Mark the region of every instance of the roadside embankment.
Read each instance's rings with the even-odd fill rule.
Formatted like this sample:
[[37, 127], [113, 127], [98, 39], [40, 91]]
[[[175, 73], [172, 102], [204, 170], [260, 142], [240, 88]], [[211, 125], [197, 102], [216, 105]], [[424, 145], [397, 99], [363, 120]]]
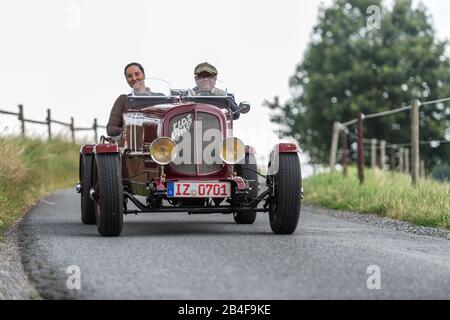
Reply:
[[320, 174], [305, 179], [304, 184], [305, 202], [333, 209], [351, 211], [363, 213], [371, 213], [428, 227], [437, 227], [450, 229], [450, 184], [437, 182], [429, 179], [422, 179], [414, 189], [411, 185], [411, 178], [407, 175], [396, 173], [377, 171], [373, 173], [367, 169], [365, 183], [360, 187], [355, 168], [351, 168], [347, 178], [340, 172]]
[[12, 138], [0, 138], [0, 149], [2, 153], [0, 157], [0, 239], [7, 230], [40, 198], [58, 189], [76, 184], [78, 173], [79, 149], [78, 145], [58, 139], [47, 142], [37, 139], [28, 139]]

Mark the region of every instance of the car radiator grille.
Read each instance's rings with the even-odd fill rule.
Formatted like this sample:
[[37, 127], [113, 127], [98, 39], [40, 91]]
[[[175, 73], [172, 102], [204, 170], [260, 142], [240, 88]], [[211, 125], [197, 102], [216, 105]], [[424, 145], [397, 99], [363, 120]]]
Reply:
[[[204, 133], [209, 129], [213, 129], [220, 130], [220, 122], [218, 117], [212, 114], [204, 112], [198, 112], [196, 113], [185, 113], [174, 116], [169, 123], [169, 136], [177, 142], [178, 150], [178, 156], [185, 160], [180, 164], [172, 164], [172, 168], [179, 173], [188, 175], [207, 174], [217, 171], [222, 168], [223, 164], [217, 152], [217, 148], [208, 148], [210, 155], [215, 159], [212, 164], [206, 163], [202, 152], [212, 143], [217, 145], [221, 141], [215, 141], [215, 137], [207, 137], [204, 140]], [[193, 126], [196, 120], [202, 126]], [[195, 130], [201, 130], [201, 132], [195, 132]]]

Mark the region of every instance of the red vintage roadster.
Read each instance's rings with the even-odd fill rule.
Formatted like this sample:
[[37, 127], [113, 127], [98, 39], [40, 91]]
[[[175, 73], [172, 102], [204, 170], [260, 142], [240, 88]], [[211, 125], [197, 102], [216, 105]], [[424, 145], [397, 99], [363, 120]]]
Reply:
[[[235, 222], [239, 224], [253, 224], [258, 212], [268, 212], [272, 231], [277, 234], [291, 234], [296, 230], [300, 213], [302, 193], [301, 171], [298, 145], [290, 143], [276, 144], [271, 152], [266, 177], [258, 173], [254, 148], [247, 145], [232, 135], [233, 122], [237, 114], [246, 114], [250, 109], [250, 104], [243, 102], [237, 105], [232, 94], [212, 95], [198, 94], [191, 90], [170, 90], [154, 94], [149, 88], [143, 92], [133, 91], [128, 97], [128, 108], [123, 114], [124, 127], [120, 137], [102, 137], [99, 144], [82, 146], [80, 152], [79, 181], [76, 191], [81, 194], [81, 219], [84, 224], [96, 224], [101, 236], [119, 236], [122, 230], [124, 215], [145, 212], [184, 212], [191, 214], [209, 214], [213, 213], [232, 214]], [[260, 192], [258, 175], [264, 177], [267, 188]], [[128, 201], [132, 202], [137, 209], [128, 209]], [[144, 196], [147, 201], [143, 202], [135, 196]]]

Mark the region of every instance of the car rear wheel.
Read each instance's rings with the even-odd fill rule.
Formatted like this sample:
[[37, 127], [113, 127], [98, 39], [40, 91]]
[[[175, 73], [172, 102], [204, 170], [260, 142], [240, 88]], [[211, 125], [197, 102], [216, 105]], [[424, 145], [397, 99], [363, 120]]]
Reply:
[[[254, 154], [245, 154], [245, 163], [236, 165], [236, 171], [239, 176], [249, 181], [249, 184], [251, 188], [249, 192], [249, 198], [256, 198], [258, 195], [258, 176], [256, 172], [257, 170], [256, 158]], [[238, 224], [252, 224], [256, 221], [257, 211], [249, 211], [251, 212], [239, 213], [234, 213], [233, 215], [234, 221]]]
[[100, 235], [108, 237], [118, 236], [121, 233], [123, 224], [123, 190], [120, 160], [119, 154], [100, 154], [95, 156], [95, 172], [94, 176], [95, 188], [95, 208], [97, 228]]
[[272, 200], [272, 209], [269, 213], [270, 224], [272, 231], [276, 234], [292, 234], [297, 228], [301, 207], [301, 185], [302, 183], [300, 161], [297, 153], [283, 153], [278, 155], [278, 169], [272, 177], [273, 180], [274, 196]]
[[92, 187], [92, 176], [93, 158], [92, 154], [81, 155], [80, 168], [80, 175], [82, 187], [81, 194], [81, 220], [84, 224], [91, 225], [96, 224], [96, 218], [95, 214], [94, 201], [90, 197], [90, 191]]

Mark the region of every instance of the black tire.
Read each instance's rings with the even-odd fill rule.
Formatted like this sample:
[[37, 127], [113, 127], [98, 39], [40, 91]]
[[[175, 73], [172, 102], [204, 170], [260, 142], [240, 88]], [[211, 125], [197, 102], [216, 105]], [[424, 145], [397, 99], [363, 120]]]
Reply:
[[95, 207], [97, 228], [100, 235], [107, 237], [119, 236], [122, 230], [123, 222], [123, 190], [120, 160], [119, 154], [100, 154], [95, 157], [94, 177], [95, 189], [95, 198], [96, 196]]
[[273, 186], [275, 190], [274, 194], [273, 207], [269, 215], [271, 229], [276, 234], [290, 234], [294, 233], [297, 227], [299, 219], [301, 207], [301, 189], [302, 181], [299, 157], [297, 153], [284, 153], [279, 154], [278, 163], [279, 165], [278, 170], [273, 176]]
[[[254, 154], [246, 154], [244, 164], [240, 164], [236, 165], [236, 171], [239, 176], [249, 181], [251, 189], [248, 195], [252, 198], [256, 198], [258, 195], [258, 176], [256, 172], [257, 169], [256, 158]], [[240, 213], [234, 213], [233, 215], [234, 221], [238, 224], [252, 224], [256, 221], [257, 211], [250, 211], [252, 212]]]
[[82, 223], [88, 225], [92, 225], [96, 224], [96, 217], [95, 212], [94, 201], [90, 197], [89, 193], [92, 186], [92, 179], [93, 157], [92, 153], [86, 155], [82, 155], [80, 161], [80, 180], [82, 185], [81, 196], [81, 219]]

